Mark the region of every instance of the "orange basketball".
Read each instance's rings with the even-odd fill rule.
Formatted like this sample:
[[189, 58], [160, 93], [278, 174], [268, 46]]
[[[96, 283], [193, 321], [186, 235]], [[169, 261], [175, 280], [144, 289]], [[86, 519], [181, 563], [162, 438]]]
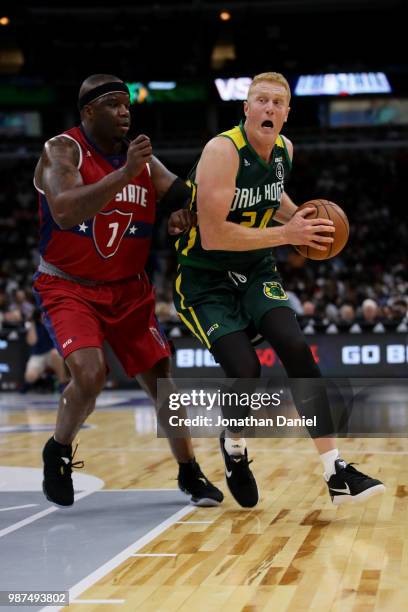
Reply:
[[335, 233], [322, 232], [321, 235], [326, 236], [330, 236], [334, 238], [334, 242], [327, 245], [325, 251], [321, 251], [309, 246], [301, 245], [295, 246], [295, 249], [305, 257], [314, 260], [324, 260], [335, 256], [343, 249], [347, 242], [349, 235], [349, 224], [348, 219], [344, 211], [335, 203], [327, 200], [319, 199], [306, 202], [298, 207], [297, 212], [305, 208], [314, 208], [313, 212], [307, 215], [306, 219], [321, 218], [331, 219], [334, 223], [335, 229]]

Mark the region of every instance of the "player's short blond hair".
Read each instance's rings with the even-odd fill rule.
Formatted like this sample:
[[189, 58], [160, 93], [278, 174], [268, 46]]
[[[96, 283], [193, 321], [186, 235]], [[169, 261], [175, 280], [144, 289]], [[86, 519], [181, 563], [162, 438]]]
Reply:
[[287, 92], [288, 98], [288, 103], [290, 102], [291, 96], [291, 92], [289, 84], [287, 80], [281, 73], [275, 72], [266, 72], [258, 74], [254, 77], [249, 88], [247, 98], [249, 98], [253, 87], [259, 83], [264, 81], [273, 83], [277, 83], [283, 86]]

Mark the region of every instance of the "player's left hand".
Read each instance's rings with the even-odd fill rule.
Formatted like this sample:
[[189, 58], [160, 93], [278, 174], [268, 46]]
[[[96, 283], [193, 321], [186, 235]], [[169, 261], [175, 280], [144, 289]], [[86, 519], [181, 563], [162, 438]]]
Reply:
[[187, 231], [192, 227], [197, 225], [197, 215], [189, 210], [185, 209], [181, 209], [174, 212], [170, 215], [168, 222], [168, 233], [173, 236], [178, 235]]

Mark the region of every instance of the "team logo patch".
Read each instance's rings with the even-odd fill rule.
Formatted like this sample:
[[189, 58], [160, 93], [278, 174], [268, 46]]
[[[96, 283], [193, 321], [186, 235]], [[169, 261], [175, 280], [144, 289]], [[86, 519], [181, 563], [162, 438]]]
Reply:
[[99, 254], [104, 258], [109, 258], [115, 255], [126, 232], [132, 220], [132, 212], [127, 213], [116, 209], [106, 212], [99, 212], [95, 217], [93, 221], [93, 238], [95, 246]]
[[288, 298], [282, 286], [279, 282], [273, 281], [268, 282], [263, 282], [263, 292], [266, 297], [270, 299], [279, 300], [287, 300]]
[[279, 180], [283, 180], [284, 178], [284, 167], [282, 163], [280, 162], [279, 162], [276, 167], [276, 175]]
[[165, 343], [163, 338], [159, 332], [155, 327], [149, 327], [149, 329], [152, 335], [155, 339], [160, 345], [164, 350], [165, 347]]

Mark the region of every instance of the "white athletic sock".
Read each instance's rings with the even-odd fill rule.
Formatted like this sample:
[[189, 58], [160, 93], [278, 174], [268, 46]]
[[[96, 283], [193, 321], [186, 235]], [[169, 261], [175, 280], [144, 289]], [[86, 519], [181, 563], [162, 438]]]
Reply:
[[234, 439], [226, 437], [225, 440], [224, 445], [226, 452], [230, 455], [245, 455], [246, 442], [244, 438]]
[[336, 473], [334, 464], [335, 460], [339, 458], [339, 453], [337, 448], [326, 452], [320, 455], [320, 460], [321, 458], [324, 468], [324, 476], [327, 482], [332, 475]]

